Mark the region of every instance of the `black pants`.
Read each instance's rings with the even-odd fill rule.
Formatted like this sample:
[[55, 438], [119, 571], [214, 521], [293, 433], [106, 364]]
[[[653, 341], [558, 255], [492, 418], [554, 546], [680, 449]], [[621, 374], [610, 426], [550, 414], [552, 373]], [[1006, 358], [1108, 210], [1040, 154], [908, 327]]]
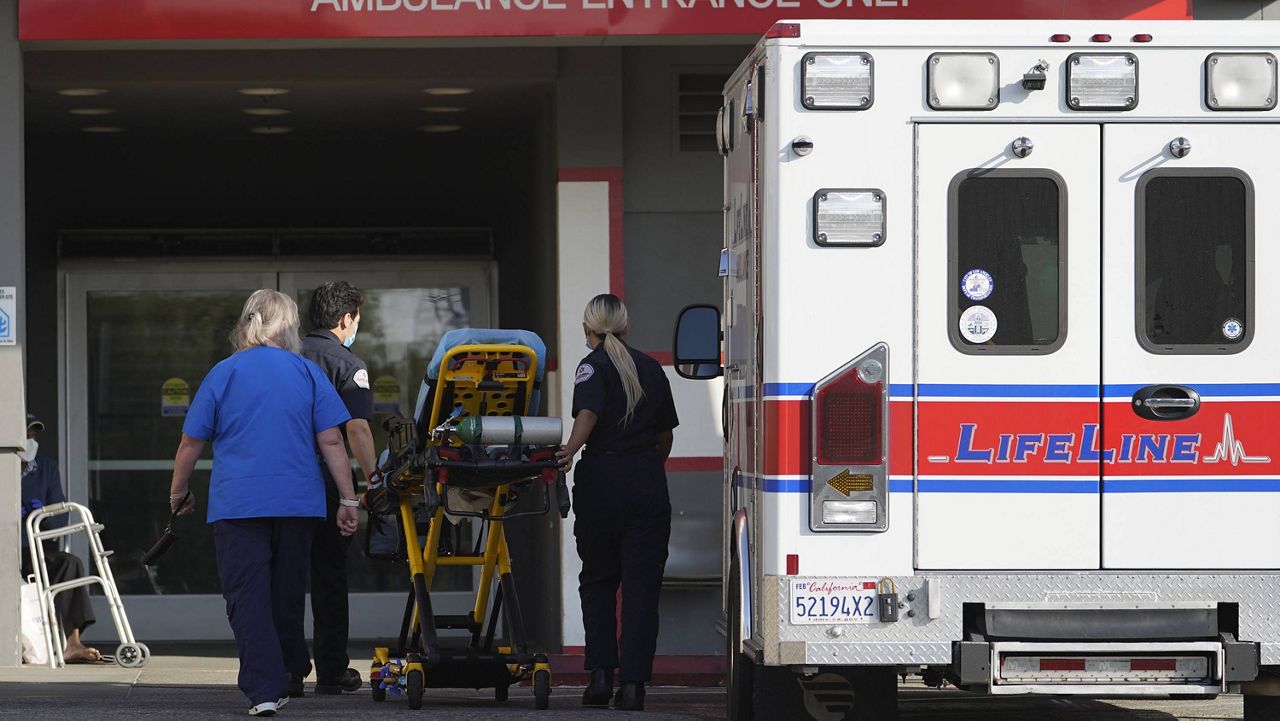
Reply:
[[238, 686], [253, 705], [278, 699], [284, 695], [288, 673], [308, 674], [311, 666], [304, 631], [307, 560], [317, 519], [270, 517], [215, 521], [214, 536], [219, 576], [230, 622], [237, 645], [240, 664]]
[[[663, 461], [656, 453], [625, 456], [596, 455], [583, 457], [576, 468], [573, 495], [575, 517], [574, 532], [582, 569], [579, 577], [586, 645], [585, 668], [619, 668], [619, 680], [625, 682], [646, 682], [651, 676], [659, 625], [659, 600], [670, 535], [671, 510]], [[622, 589], [621, 652], [619, 657], [616, 599], [619, 585]]]
[[336, 492], [327, 495], [327, 518], [317, 529], [312, 542], [310, 558], [311, 603], [313, 618], [313, 643], [317, 680], [321, 683], [338, 683], [349, 664], [348, 647], [349, 619], [348, 586], [346, 559], [353, 537], [342, 535], [336, 525], [338, 498]]
[[[62, 630], [69, 636], [74, 629], [82, 632], [96, 621], [92, 608], [87, 586], [60, 592], [55, 598], [55, 608]], [[57, 550], [53, 543], [47, 543], [45, 550], [45, 561], [50, 584], [57, 584], [83, 577], [85, 575], [83, 562], [75, 555]], [[24, 578], [32, 572], [30, 564], [29, 554], [24, 546], [22, 557], [22, 574]]]

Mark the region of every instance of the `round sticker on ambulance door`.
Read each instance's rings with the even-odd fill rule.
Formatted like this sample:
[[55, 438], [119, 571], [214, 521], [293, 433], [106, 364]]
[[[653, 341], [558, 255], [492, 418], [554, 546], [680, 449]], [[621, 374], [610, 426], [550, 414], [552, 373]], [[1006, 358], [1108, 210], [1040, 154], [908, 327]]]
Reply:
[[1234, 341], [1242, 337], [1244, 331], [1242, 322], [1236, 318], [1229, 318], [1222, 324], [1222, 334], [1227, 340]]
[[971, 269], [962, 277], [961, 290], [965, 297], [972, 301], [979, 302], [991, 296], [994, 289], [994, 280], [990, 273], [982, 269]]
[[988, 342], [993, 338], [996, 332], [998, 323], [995, 314], [985, 306], [975, 305], [964, 310], [959, 320], [959, 329], [962, 336], [966, 341], [976, 344]]

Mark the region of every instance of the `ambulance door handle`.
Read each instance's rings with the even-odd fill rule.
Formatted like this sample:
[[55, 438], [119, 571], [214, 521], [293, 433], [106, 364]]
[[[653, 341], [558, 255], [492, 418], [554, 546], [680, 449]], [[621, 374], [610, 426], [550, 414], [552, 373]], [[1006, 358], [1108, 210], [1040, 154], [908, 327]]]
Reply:
[[1195, 390], [1185, 386], [1169, 385], [1158, 385], [1141, 388], [1133, 395], [1133, 407], [1136, 414], [1148, 420], [1179, 420], [1189, 418], [1197, 412], [1200, 406], [1200, 397]]

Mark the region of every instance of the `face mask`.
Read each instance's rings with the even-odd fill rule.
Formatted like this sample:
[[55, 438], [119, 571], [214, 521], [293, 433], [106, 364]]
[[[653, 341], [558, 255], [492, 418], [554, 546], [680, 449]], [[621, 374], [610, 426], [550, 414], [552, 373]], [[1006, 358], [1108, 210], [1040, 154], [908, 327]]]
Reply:
[[589, 350], [594, 350], [593, 346], [591, 344], [589, 339], [584, 339], [584, 343], [585, 347]]
[[358, 324], [353, 325], [351, 335], [344, 339], [343, 343], [344, 347], [350, 348], [354, 344], [356, 336], [358, 329]]
[[38, 442], [33, 438], [27, 439], [26, 448], [17, 452], [18, 457], [24, 462], [29, 463], [35, 459], [38, 448]]

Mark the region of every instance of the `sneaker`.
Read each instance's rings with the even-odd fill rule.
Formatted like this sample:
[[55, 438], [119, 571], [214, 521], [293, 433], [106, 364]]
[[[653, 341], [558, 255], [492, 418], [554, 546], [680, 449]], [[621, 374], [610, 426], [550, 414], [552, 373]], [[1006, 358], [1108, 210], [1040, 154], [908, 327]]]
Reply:
[[286, 697], [299, 698], [304, 696], [304, 681], [303, 676], [293, 673], [289, 673], [286, 686]]
[[314, 691], [318, 694], [335, 695], [345, 692], [349, 693], [357, 691], [364, 685], [364, 680], [358, 671], [352, 668], [347, 668], [337, 680], [327, 679], [323, 681], [317, 680]]
[[275, 702], [264, 702], [251, 707], [248, 715], [257, 716], [269, 717], [273, 716], [288, 703], [289, 699], [286, 695]]

